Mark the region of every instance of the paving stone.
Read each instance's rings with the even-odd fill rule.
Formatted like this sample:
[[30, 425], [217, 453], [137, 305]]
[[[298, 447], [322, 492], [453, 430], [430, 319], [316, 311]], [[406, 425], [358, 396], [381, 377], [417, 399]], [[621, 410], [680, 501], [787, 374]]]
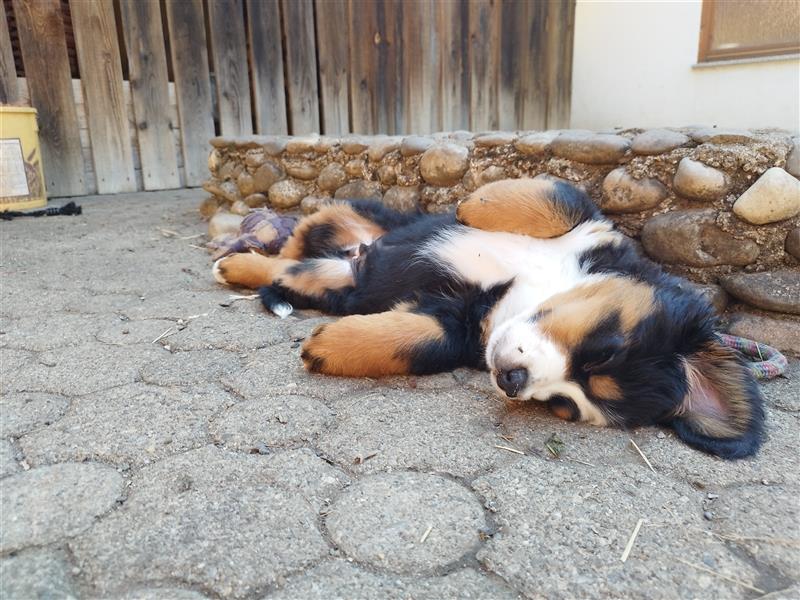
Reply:
[[718, 199], [725, 195], [730, 189], [730, 182], [726, 174], [719, 170], [692, 159], [685, 157], [680, 162], [673, 181], [673, 187], [678, 194], [696, 200], [713, 200]]
[[188, 350], [221, 349], [241, 352], [263, 348], [288, 340], [286, 321], [277, 319], [265, 313], [257, 301], [242, 301], [235, 302], [231, 307], [218, 309], [207, 317], [196, 319], [188, 322], [187, 327], [163, 340], [174, 350]]
[[4, 492], [0, 497], [0, 552], [8, 552], [31, 546], [47, 544], [76, 535], [90, 527], [98, 516], [110, 510], [122, 491], [123, 480], [117, 471], [109, 467], [91, 463], [78, 464], [66, 463], [34, 469], [11, 476], [3, 481]]
[[656, 207], [668, 196], [668, 190], [655, 178], [635, 179], [622, 166], [610, 172], [603, 181], [603, 199], [600, 207], [604, 212], [618, 213], [638, 212]]
[[239, 357], [233, 352], [222, 350], [199, 350], [182, 352], [167, 353], [157, 359], [144, 364], [140, 370], [141, 379], [145, 382], [163, 386], [177, 385], [182, 386], [191, 386], [200, 381], [216, 381], [225, 376], [233, 374], [240, 370], [241, 364]]
[[268, 447], [279, 446], [312, 439], [333, 421], [333, 412], [318, 400], [303, 395], [286, 395], [284, 396], [271, 396], [258, 400], [242, 402], [226, 410], [211, 422], [210, 430], [215, 440], [229, 448], [247, 451], [253, 450], [262, 444]]
[[[768, 403], [765, 440], [756, 457], [735, 461], [726, 461], [690, 448], [669, 430], [665, 428], [665, 437], [652, 436], [637, 438], [637, 443], [659, 473], [668, 475], [674, 479], [688, 482], [698, 490], [713, 491], [723, 487], [760, 483], [764, 479], [776, 483], [787, 484], [794, 483], [794, 479], [790, 474], [796, 470], [795, 461], [788, 453], [797, 446], [798, 415], [770, 408], [774, 404], [774, 400]], [[764, 388], [768, 393], [772, 383], [768, 383]], [[780, 397], [779, 393], [772, 392], [773, 397]], [[790, 391], [787, 397], [791, 397], [795, 394]]]
[[380, 136], [374, 136], [370, 144], [368, 151], [368, 157], [371, 162], [379, 162], [388, 154], [400, 148], [402, 137], [394, 136], [390, 137]]
[[[208, 600], [208, 597], [196, 591], [177, 588], [157, 587], [132, 590], [120, 595], [111, 595], [111, 600]], [[108, 598], [108, 596], [103, 597]]]
[[44, 326], [42, 319], [39, 315], [18, 318], [3, 325], [4, 334], [0, 339], [0, 343], [9, 348], [36, 351], [50, 350], [67, 346], [76, 346], [93, 340], [93, 336], [97, 328], [95, 319], [91, 316], [83, 315], [61, 314], [58, 318], [58, 335], [53, 335], [53, 330], [49, 327]]
[[326, 520], [326, 526], [333, 540], [348, 556], [376, 567], [399, 573], [422, 573], [431, 571], [457, 561], [466, 553], [475, 549], [479, 541], [479, 532], [486, 527], [485, 517], [478, 501], [470, 491], [453, 481], [436, 475], [408, 472], [378, 474], [363, 478], [344, 492], [332, 505]]
[[269, 194], [270, 206], [283, 210], [291, 209], [298, 206], [303, 197], [307, 194], [307, 189], [305, 185], [293, 180], [287, 179], [274, 183], [269, 189]]
[[441, 186], [451, 185], [459, 180], [465, 173], [469, 165], [469, 150], [463, 146], [451, 143], [436, 144], [424, 152], [420, 160], [419, 167], [422, 178], [429, 184]]
[[729, 333], [760, 342], [776, 348], [782, 352], [800, 356], [800, 321], [784, 319], [749, 313], [732, 313], [730, 317], [730, 325], [726, 328]]
[[[700, 534], [707, 528], [702, 515], [702, 493], [633, 465], [624, 466], [605, 472], [579, 464], [556, 463], [525, 457], [504, 470], [473, 482], [476, 491], [483, 495], [487, 507], [495, 513], [499, 529], [478, 553], [478, 559], [487, 567], [530, 597], [541, 597], [544, 587], [548, 598], [597, 598], [638, 596], [645, 584], [649, 598], [700, 597], [739, 597], [742, 591], [737, 585], [679, 563], [683, 560], [747, 581], [755, 581], [760, 573], [746, 561], [737, 557], [721, 541]], [[645, 519], [626, 562], [620, 558], [639, 518]]]
[[772, 272], [752, 273], [740, 273], [722, 276], [720, 281], [725, 290], [734, 297], [752, 306], [766, 310], [795, 314], [800, 314], [800, 272], [796, 270], [781, 270]]
[[569, 131], [558, 134], [551, 143], [551, 150], [556, 156], [589, 164], [602, 164], [615, 163], [622, 158], [630, 146], [630, 141], [621, 136], [608, 134], [589, 134], [578, 131]]
[[500, 422], [502, 403], [462, 389], [441, 390], [428, 392], [413, 390], [386, 390], [382, 384], [380, 390], [364, 395], [347, 396], [330, 404], [337, 415], [335, 425], [328, 431], [322, 433], [317, 444], [328, 456], [357, 472], [371, 472], [400, 469], [442, 472], [465, 477], [472, 476], [513, 460], [515, 455], [494, 446], [504, 443], [495, 424]]
[[24, 365], [16, 371], [8, 389], [14, 392], [44, 392], [72, 396], [81, 395], [133, 382], [138, 378], [140, 366], [157, 357], [163, 357], [165, 351], [151, 344], [134, 346], [115, 346], [97, 343], [92, 343], [75, 347], [65, 348], [44, 352], [38, 356], [38, 362]]
[[749, 130], [737, 129], [701, 128], [691, 132], [692, 139], [698, 143], [727, 144], [746, 143], [754, 140], [753, 135]]
[[142, 465], [202, 445], [208, 441], [208, 421], [218, 412], [232, 405], [235, 401], [229, 394], [211, 386], [195, 384], [185, 389], [165, 388], [138, 383], [84, 396], [73, 400], [70, 413], [49, 427], [39, 429], [20, 438], [19, 443], [29, 461], [36, 464], [70, 461], [98, 460], [118, 464]]
[[80, 596], [72, 579], [66, 554], [59, 550], [37, 549], [23, 552], [0, 559], [0, 597], [9, 600], [44, 599], [63, 600], [74, 599]]
[[131, 498], [140, 498], [149, 503], [158, 503], [177, 493], [181, 493], [191, 489], [239, 488], [243, 485], [258, 487], [266, 485], [281, 487], [287, 491], [300, 493], [307, 502], [318, 509], [328, 504], [331, 496], [344, 486], [350, 483], [348, 476], [319, 458], [308, 448], [293, 450], [272, 450], [267, 455], [235, 453], [209, 444], [200, 448], [166, 458], [147, 467], [135, 477], [131, 487]]
[[390, 208], [403, 212], [413, 212], [419, 209], [419, 203], [420, 197], [419, 186], [393, 186], [389, 188], [384, 196], [383, 203]]
[[519, 138], [514, 144], [516, 149], [521, 153], [525, 155], [532, 155], [541, 154], [549, 150], [553, 139], [558, 135], [557, 132], [538, 132], [531, 134], [525, 135]]
[[675, 211], [651, 217], [645, 224], [641, 233], [641, 241], [647, 253], [657, 261], [670, 264], [681, 264], [698, 267], [705, 267], [723, 265], [745, 266], [755, 261], [760, 252], [758, 245], [751, 240], [740, 240], [716, 226], [716, 212], [712, 209]]
[[358, 180], [346, 184], [336, 190], [334, 198], [343, 200], [352, 199], [364, 199], [381, 200], [381, 188], [379, 182]]
[[738, 216], [748, 222], [759, 225], [781, 221], [800, 214], [800, 181], [779, 167], [772, 167], [763, 173], [736, 201], [733, 206], [733, 212]]
[[0, 439], [0, 478], [13, 474], [21, 470], [21, 467], [17, 461], [17, 452], [12, 443], [6, 439]]
[[[719, 490], [718, 497], [707, 503], [713, 513], [716, 532], [727, 540], [744, 547], [755, 560], [773, 567], [796, 582], [800, 577], [800, 563], [797, 549], [800, 545], [800, 505], [797, 500], [800, 495], [800, 486], [772, 484], [760, 484], [739, 487], [734, 490]], [[765, 503], [774, 508], [775, 514], [766, 515], [760, 508]]]
[[150, 344], [165, 332], [175, 328], [175, 322], [162, 319], [142, 320], [122, 320], [116, 317], [109, 324], [101, 326], [95, 336], [98, 341], [107, 344], [117, 345]]
[[428, 137], [422, 136], [408, 136], [403, 139], [400, 148], [401, 155], [404, 157], [408, 157], [418, 155], [423, 153], [435, 144], [434, 140]]
[[339, 396], [352, 394], [374, 387], [376, 380], [366, 379], [346, 379], [316, 374], [309, 374], [304, 368], [300, 357], [301, 345], [298, 341], [278, 345], [251, 353], [241, 370], [221, 377], [220, 381], [226, 388], [247, 399], [257, 400], [273, 394], [300, 394], [328, 400]]
[[317, 184], [320, 190], [333, 192], [347, 182], [347, 175], [341, 164], [333, 162], [326, 165], [321, 171], [317, 179]]
[[785, 251], [789, 254], [799, 261], [800, 261], [800, 226], [788, 232], [785, 241]]
[[[204, 292], [188, 290], [177, 290], [173, 292], [159, 292], [145, 295], [137, 306], [123, 310], [123, 314], [130, 319], [154, 319], [171, 320], [196, 318], [212, 314], [220, 308], [219, 304], [228, 300], [231, 290], [218, 286], [213, 292]], [[207, 271], [210, 273], [210, 266]]]
[[316, 526], [318, 508], [306, 498], [309, 486], [318, 491], [336, 486], [336, 477], [321, 477], [319, 472], [309, 473], [295, 453], [294, 461], [301, 473], [298, 477], [282, 463], [276, 470], [271, 468], [271, 457], [230, 453], [212, 446], [163, 460], [137, 473], [131, 484], [130, 496], [123, 507], [105, 518], [69, 545], [83, 573], [101, 592], [119, 588], [127, 582], [177, 580], [209, 590], [222, 597], [245, 597], [287, 575], [315, 563], [328, 553], [328, 547]]
[[266, 161], [259, 167], [255, 171], [253, 175], [253, 192], [257, 192], [267, 194], [270, 188], [276, 183], [285, 177], [285, 171], [278, 165], [271, 161]]
[[32, 392], [4, 394], [0, 397], [0, 438], [21, 435], [35, 428], [51, 424], [59, 419], [67, 409], [69, 401], [62, 396]]
[[637, 135], [632, 141], [631, 148], [635, 154], [644, 155], [652, 155], [665, 153], [677, 148], [685, 145], [690, 141], [689, 137], [679, 132], [663, 129], [651, 129]]
[[360, 568], [345, 561], [338, 560], [324, 563], [300, 575], [292, 577], [283, 588], [266, 596], [263, 600], [327, 600], [333, 598], [379, 598], [387, 600], [404, 600], [411, 598], [422, 600], [441, 600], [446, 598], [509, 600], [519, 597], [497, 579], [488, 577], [468, 568], [456, 571], [445, 576], [427, 577], [407, 577], [374, 573]]

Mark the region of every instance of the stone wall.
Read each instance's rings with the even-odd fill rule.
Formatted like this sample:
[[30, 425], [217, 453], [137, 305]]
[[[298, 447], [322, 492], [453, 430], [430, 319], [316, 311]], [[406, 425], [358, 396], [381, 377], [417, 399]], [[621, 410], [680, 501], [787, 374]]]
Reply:
[[[258, 205], [310, 213], [332, 198], [374, 198], [401, 210], [444, 211], [484, 183], [508, 177], [538, 177], [564, 179], [584, 189], [625, 233], [640, 241], [647, 254], [671, 270], [705, 286], [721, 310], [728, 306], [734, 332], [771, 342], [786, 350], [800, 351], [800, 301], [800, 139], [782, 131], [748, 131], [695, 127], [678, 129], [630, 130], [607, 133], [573, 130], [517, 133], [497, 132], [474, 134], [463, 131], [422, 136], [271, 137], [215, 138], [209, 160], [211, 177], [204, 187], [212, 194], [201, 209], [207, 217], [216, 211], [242, 213]], [[770, 336], [760, 333], [772, 328]]]

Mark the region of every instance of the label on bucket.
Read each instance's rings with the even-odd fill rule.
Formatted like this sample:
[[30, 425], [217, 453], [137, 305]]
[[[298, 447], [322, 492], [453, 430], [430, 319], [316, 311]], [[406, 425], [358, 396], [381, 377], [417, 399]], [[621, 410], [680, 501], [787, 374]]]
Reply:
[[29, 196], [30, 192], [27, 179], [21, 143], [19, 139], [2, 139], [0, 142], [0, 197], [8, 197]]

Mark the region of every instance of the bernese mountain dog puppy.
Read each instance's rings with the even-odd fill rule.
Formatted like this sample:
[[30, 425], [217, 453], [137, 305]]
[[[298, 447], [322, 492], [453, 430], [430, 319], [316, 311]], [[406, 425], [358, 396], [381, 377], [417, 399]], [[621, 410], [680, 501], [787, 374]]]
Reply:
[[213, 274], [222, 283], [259, 289], [264, 307], [282, 317], [296, 308], [314, 309], [345, 318], [317, 328], [303, 346], [302, 359], [309, 372], [352, 377], [439, 373], [463, 366], [487, 370], [501, 397], [547, 402], [557, 417], [605, 426], [671, 425], [681, 439], [701, 450], [730, 459], [754, 455], [762, 441], [764, 413], [759, 387], [737, 354], [717, 340], [714, 310], [691, 286], [640, 255], [631, 240], [615, 230], [586, 194], [567, 184], [529, 179], [499, 181], [483, 186], [458, 205], [455, 215], [401, 214], [374, 202], [356, 201], [331, 205], [300, 221], [277, 258], [254, 253], [229, 255], [215, 262]]

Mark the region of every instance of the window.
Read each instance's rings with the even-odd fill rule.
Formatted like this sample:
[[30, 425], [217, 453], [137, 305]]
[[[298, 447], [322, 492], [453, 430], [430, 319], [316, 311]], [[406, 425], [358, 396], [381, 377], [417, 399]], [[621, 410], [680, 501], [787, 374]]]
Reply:
[[703, 62], [800, 53], [800, 2], [796, 0], [703, 0], [698, 62]]

